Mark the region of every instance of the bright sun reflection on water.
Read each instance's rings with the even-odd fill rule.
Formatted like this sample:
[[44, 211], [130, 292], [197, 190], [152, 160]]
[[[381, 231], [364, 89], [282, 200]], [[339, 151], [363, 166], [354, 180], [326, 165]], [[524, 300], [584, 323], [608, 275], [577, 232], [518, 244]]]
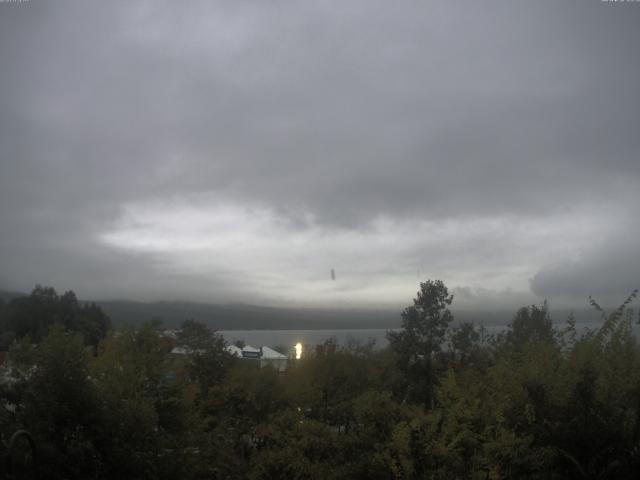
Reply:
[[295, 346], [296, 358], [296, 359], [300, 359], [302, 354], [302, 344], [298, 342]]

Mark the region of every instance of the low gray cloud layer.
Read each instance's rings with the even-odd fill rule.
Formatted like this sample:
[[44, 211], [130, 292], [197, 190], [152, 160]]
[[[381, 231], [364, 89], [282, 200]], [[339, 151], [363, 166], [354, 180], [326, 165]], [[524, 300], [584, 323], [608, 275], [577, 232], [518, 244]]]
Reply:
[[[84, 297], [173, 298], [317, 305], [403, 303], [414, 293], [418, 278], [439, 276], [454, 286], [507, 302], [546, 297], [569, 305], [600, 293], [615, 300], [640, 284], [636, 206], [640, 198], [640, 63], [638, 59], [640, 4], [592, 1], [382, 2], [151, 2], [33, 1], [0, 4], [0, 287], [27, 289], [38, 281], [76, 290]], [[329, 268], [337, 268], [338, 282], [329, 281]], [[460, 296], [473, 304], [476, 293]]]

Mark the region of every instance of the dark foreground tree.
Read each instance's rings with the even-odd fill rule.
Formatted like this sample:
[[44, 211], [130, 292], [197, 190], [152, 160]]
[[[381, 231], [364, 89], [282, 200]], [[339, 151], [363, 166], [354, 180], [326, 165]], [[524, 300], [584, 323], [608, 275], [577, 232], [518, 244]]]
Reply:
[[59, 325], [53, 325], [49, 334], [38, 347], [33, 349], [33, 364], [27, 377], [26, 387], [18, 411], [26, 427], [34, 436], [38, 446], [40, 467], [48, 471], [46, 478], [77, 478], [88, 472], [95, 472], [99, 463], [92, 439], [95, 427], [99, 422], [98, 407], [99, 401], [89, 375], [88, 363], [89, 357], [80, 335], [67, 332]]
[[429, 280], [420, 284], [420, 288], [414, 301], [414, 305], [406, 308], [402, 313], [402, 330], [397, 332], [389, 331], [387, 337], [391, 348], [398, 357], [398, 368], [404, 373], [406, 381], [405, 390], [405, 399], [425, 404], [429, 407], [433, 407], [437, 355], [442, 351], [442, 347], [448, 327], [453, 320], [453, 316], [448, 308], [453, 299], [444, 283], [440, 280]]
[[4, 317], [0, 322], [0, 347], [7, 348], [13, 338], [28, 336], [33, 342], [38, 343], [47, 336], [50, 328], [55, 324], [59, 324], [67, 331], [81, 334], [86, 345], [97, 347], [98, 343], [105, 338], [111, 326], [109, 318], [97, 304], [81, 304], [73, 291], [68, 291], [59, 296], [54, 288], [37, 285], [29, 296], [19, 297], [11, 300], [5, 308]]
[[523, 307], [518, 310], [506, 333], [506, 343], [520, 350], [526, 343], [531, 341], [548, 342], [553, 341], [554, 335], [552, 321], [549, 315], [547, 302], [546, 301], [540, 306], [532, 305], [529, 307]]
[[187, 320], [182, 323], [180, 332], [177, 339], [188, 351], [186, 358], [185, 370], [188, 380], [198, 384], [203, 398], [207, 397], [209, 388], [222, 380], [229, 366], [234, 359], [228, 351], [226, 342], [222, 336], [209, 328], [206, 324], [193, 320]]

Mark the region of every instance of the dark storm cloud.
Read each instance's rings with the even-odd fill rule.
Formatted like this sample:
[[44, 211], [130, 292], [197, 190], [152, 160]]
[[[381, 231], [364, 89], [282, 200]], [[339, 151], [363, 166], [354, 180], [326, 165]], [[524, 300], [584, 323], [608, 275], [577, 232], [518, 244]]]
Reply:
[[[228, 296], [245, 277], [230, 273], [231, 265], [211, 266], [209, 273], [197, 271], [198, 259], [181, 259], [179, 272], [162, 252], [129, 251], [120, 236], [117, 248], [100, 240], [104, 234], [126, 227], [129, 210], [174, 198], [184, 212], [193, 198], [214, 198], [201, 210], [231, 204], [273, 211], [288, 227], [272, 231], [284, 239], [303, 231], [354, 232], [365, 262], [385, 249], [367, 245], [372, 223], [382, 216], [405, 224], [455, 221], [462, 238], [456, 248], [432, 244], [429, 252], [401, 237], [386, 261], [370, 266], [375, 271], [413, 270], [423, 256], [435, 272], [461, 280], [465, 267], [478, 282], [492, 267], [505, 270], [490, 246], [509, 252], [502, 261], [516, 262], [522, 253], [534, 293], [547, 295], [545, 284], [564, 293], [580, 295], [573, 281], [583, 273], [575, 265], [595, 264], [620, 250], [612, 240], [567, 261], [549, 253], [522, 240], [528, 233], [480, 226], [493, 235], [469, 233], [466, 224], [483, 225], [497, 218], [516, 218], [539, 229], [528, 234], [537, 239], [548, 228], [572, 238], [572, 213], [583, 227], [613, 213], [609, 229], [628, 229], [640, 174], [638, 25], [640, 5], [577, 1], [555, 2], [242, 2], [32, 2], [0, 5], [0, 162], [1, 283], [24, 288], [38, 280], [83, 285], [91, 294], [144, 296], [154, 292], [199, 292], [217, 288], [223, 271]], [[255, 274], [251, 288], [254, 297], [272, 296], [278, 281]], [[320, 235], [305, 237], [311, 255], [322, 251]], [[268, 246], [250, 262], [272, 268], [261, 256], [273, 251]], [[346, 244], [336, 243], [325, 262], [339, 255]]]
[[566, 298], [582, 298], [586, 302], [587, 296], [592, 296], [605, 305], [618, 305], [635, 289], [640, 288], [640, 265], [638, 261], [638, 244], [637, 240], [640, 230], [637, 225], [628, 230], [631, 234], [624, 233], [615, 235], [606, 243], [597, 245], [582, 258], [578, 261], [566, 260], [557, 264], [547, 266], [540, 271], [532, 278], [531, 283], [532, 290], [540, 296], [566, 302]]

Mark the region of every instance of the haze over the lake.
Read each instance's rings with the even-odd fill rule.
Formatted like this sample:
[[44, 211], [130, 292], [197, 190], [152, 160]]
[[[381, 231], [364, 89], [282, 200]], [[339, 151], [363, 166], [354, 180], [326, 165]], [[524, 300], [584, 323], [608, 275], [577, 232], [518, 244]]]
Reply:
[[36, 282], [73, 290], [82, 298], [175, 299], [279, 305], [376, 307], [406, 305], [416, 292], [418, 279], [440, 278], [454, 291], [457, 306], [502, 308], [550, 299], [552, 306], [584, 306], [590, 293], [607, 304], [621, 301], [640, 284], [640, 49], [640, 3], [592, 0], [540, 1], [188, 1], [46, 1], [0, 2], [0, 289], [29, 291]]

